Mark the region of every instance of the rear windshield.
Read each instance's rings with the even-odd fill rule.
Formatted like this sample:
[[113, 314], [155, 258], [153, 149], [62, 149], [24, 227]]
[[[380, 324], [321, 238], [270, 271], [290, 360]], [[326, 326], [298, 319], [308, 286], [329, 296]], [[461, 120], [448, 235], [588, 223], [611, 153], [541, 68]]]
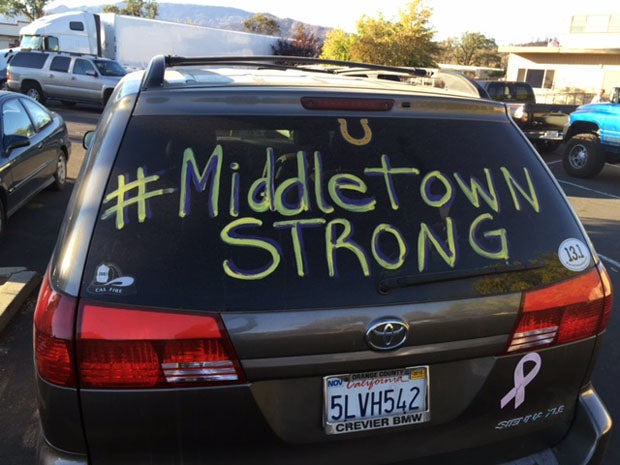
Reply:
[[[487, 277], [468, 290], [471, 295], [515, 291], [569, 274], [557, 258], [561, 238], [584, 238], [553, 181], [536, 154], [511, 124], [502, 122], [400, 118], [141, 116], [133, 118], [125, 134], [100, 210], [83, 282], [86, 295], [144, 305], [232, 311], [236, 310], [366, 305], [398, 301], [406, 294], [399, 292], [381, 293], [382, 286], [412, 279], [421, 283], [530, 268], [537, 270], [536, 277], [520, 277], [504, 288]], [[418, 288], [408, 291], [418, 300], [424, 295]]]
[[532, 89], [527, 83], [508, 83], [498, 82], [489, 84], [487, 91], [492, 99], [502, 101], [510, 101], [533, 102], [536, 100]]

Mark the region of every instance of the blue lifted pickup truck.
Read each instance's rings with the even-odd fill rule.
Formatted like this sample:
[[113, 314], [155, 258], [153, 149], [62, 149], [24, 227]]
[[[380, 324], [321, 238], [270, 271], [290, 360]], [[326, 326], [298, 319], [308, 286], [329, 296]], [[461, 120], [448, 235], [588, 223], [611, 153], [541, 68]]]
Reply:
[[620, 87], [616, 87], [611, 94], [611, 102], [584, 105], [577, 108], [570, 116], [570, 122], [566, 128], [564, 141], [566, 142], [563, 160], [564, 169], [571, 176], [582, 178], [588, 178], [596, 176], [603, 168], [605, 163], [620, 163]]

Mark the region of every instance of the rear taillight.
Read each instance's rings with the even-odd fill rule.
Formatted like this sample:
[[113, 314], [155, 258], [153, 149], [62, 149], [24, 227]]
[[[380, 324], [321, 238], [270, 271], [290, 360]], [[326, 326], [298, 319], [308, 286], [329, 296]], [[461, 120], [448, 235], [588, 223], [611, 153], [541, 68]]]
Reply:
[[76, 387], [76, 381], [74, 361], [73, 336], [74, 322], [77, 306], [75, 298], [69, 297], [55, 291], [50, 287], [49, 275], [46, 275], [42, 283], [34, 316], [34, 351], [37, 370], [42, 379], [53, 384], [68, 387]]
[[519, 351], [536, 349], [581, 340], [598, 334], [606, 328], [612, 308], [612, 293], [610, 279], [603, 265], [599, 264], [596, 268], [581, 276], [541, 289], [524, 293], [522, 307], [517, 320], [517, 324], [510, 340], [506, 351], [510, 353]]
[[163, 388], [168, 387], [243, 383], [245, 379], [236, 355], [219, 319], [216, 314], [186, 314], [122, 308], [113, 308], [87, 304], [82, 308], [77, 344], [79, 380], [83, 388]]

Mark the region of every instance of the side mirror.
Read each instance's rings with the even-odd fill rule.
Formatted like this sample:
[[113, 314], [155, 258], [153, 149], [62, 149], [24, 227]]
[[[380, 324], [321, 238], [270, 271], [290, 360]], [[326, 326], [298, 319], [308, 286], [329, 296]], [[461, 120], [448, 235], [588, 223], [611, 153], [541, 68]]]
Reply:
[[3, 144], [5, 154], [8, 156], [13, 150], [21, 147], [25, 147], [30, 145], [30, 141], [28, 137], [21, 135], [13, 134], [15, 135], [8, 135], [4, 137]]
[[97, 78], [98, 78], [98, 74], [94, 71], [86, 71], [86, 73], [85, 74], [92, 77]]
[[83, 148], [87, 149], [91, 146], [95, 135], [95, 131], [88, 131], [84, 134], [83, 138], [82, 143]]

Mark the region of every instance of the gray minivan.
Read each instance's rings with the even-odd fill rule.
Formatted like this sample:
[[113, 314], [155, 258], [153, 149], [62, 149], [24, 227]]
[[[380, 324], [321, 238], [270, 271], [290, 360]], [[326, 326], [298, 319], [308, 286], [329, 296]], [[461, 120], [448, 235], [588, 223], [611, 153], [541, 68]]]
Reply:
[[124, 69], [118, 62], [109, 59], [80, 54], [72, 54], [60, 52], [36, 52], [29, 51], [16, 53], [7, 71], [7, 85], [10, 90], [21, 92], [40, 102], [44, 103], [48, 98], [61, 100], [64, 104], [73, 104], [77, 102], [101, 104], [105, 105], [115, 86], [126, 73]]
[[[361, 67], [355, 64], [298, 57], [157, 57], [144, 72], [128, 74], [115, 89], [90, 142], [41, 290], [34, 315], [34, 352], [40, 428], [37, 464], [108, 465], [527, 465], [600, 465], [613, 423], [590, 378], [614, 304], [610, 278], [553, 174], [499, 102], [480, 98], [475, 86], [470, 93], [444, 88], [330, 74], [292, 63]], [[404, 73], [406, 68], [379, 68]]]

